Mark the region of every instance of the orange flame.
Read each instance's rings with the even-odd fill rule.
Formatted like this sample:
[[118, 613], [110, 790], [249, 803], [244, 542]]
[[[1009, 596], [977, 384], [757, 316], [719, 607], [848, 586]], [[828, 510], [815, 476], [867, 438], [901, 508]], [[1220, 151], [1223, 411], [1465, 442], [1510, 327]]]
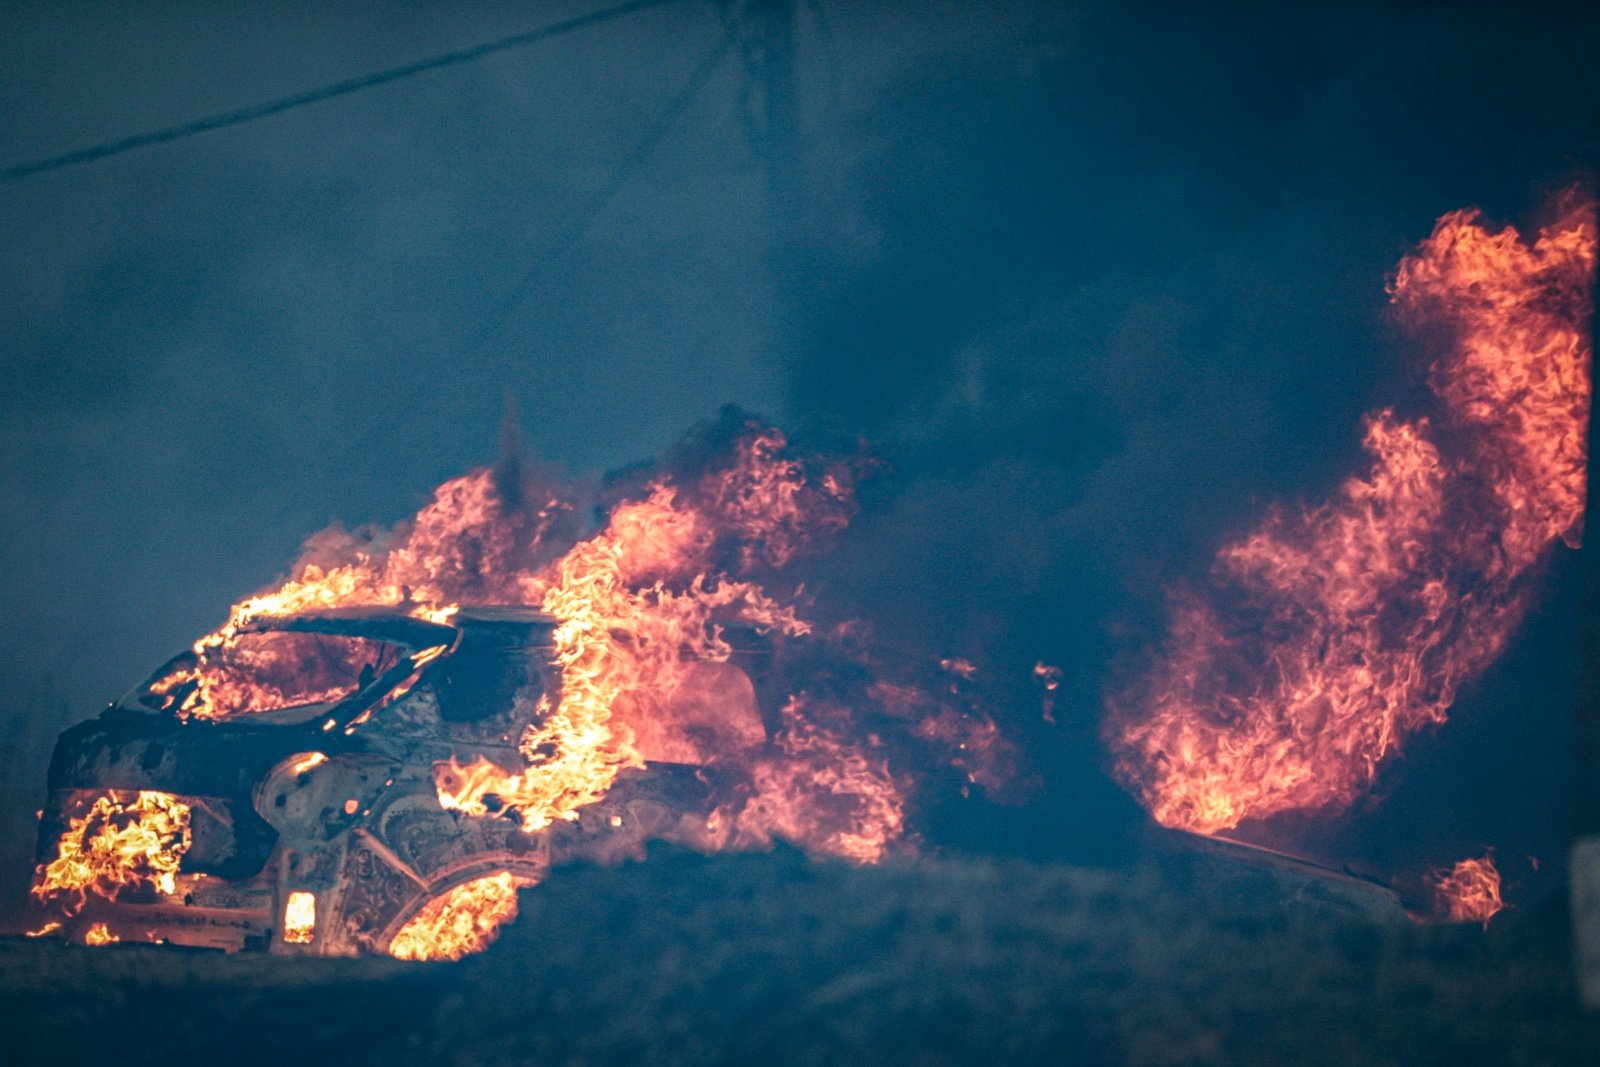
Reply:
[[97, 798], [87, 813], [70, 821], [59, 842], [57, 858], [38, 870], [32, 893], [42, 900], [70, 896], [62, 905], [65, 914], [77, 914], [91, 893], [113, 900], [126, 887], [151, 888], [162, 894], [174, 894], [180, 859], [190, 846], [190, 807], [166, 792], [142, 791], [129, 803], [110, 794]]
[[[389, 531], [327, 531], [312, 539], [289, 582], [234, 605], [226, 625], [196, 644], [197, 667], [162, 683], [172, 693], [184, 692], [184, 715], [218, 717], [334, 698], [372, 652], [347, 642], [317, 661], [304, 633], [247, 633], [248, 624], [265, 616], [349, 606], [391, 605], [434, 619], [466, 602], [535, 606], [558, 621], [551, 638], [562, 685], [548, 695], [519, 694], [516, 715], [529, 724], [518, 745], [525, 765], [505, 768], [481, 756], [438, 763], [433, 772], [440, 805], [471, 817], [514, 816], [529, 833], [566, 819], [605, 795], [619, 772], [652, 758], [735, 763], [745, 801], [724, 805], [722, 839], [758, 844], [776, 837], [863, 861], [876, 859], [903, 834], [904, 786], [872, 748], [849, 738], [848, 709], [828, 706], [829, 726], [808, 720], [807, 701], [791, 699], [777, 735], [767, 741], [748, 681], [714, 671], [731, 657], [727, 626], [799, 638], [812, 632], [795, 599], [774, 597], [756, 577], [788, 563], [849, 523], [859, 462], [827, 462], [795, 457], [781, 431], [747, 420], [729, 446], [690, 476], [660, 476], [612, 508], [602, 528], [586, 539], [571, 538], [560, 523], [572, 509], [551, 494], [511, 486], [487, 469], [445, 483], [416, 518]], [[944, 722], [934, 743], [953, 737], [999, 751], [998, 741]], [[953, 659], [947, 669], [970, 677], [973, 666]], [[988, 755], [963, 751], [958, 762], [986, 762]]]
[[524, 735], [519, 748], [537, 773], [526, 776], [526, 788], [513, 799], [530, 831], [559, 818], [573, 818], [577, 808], [600, 798], [623, 767], [643, 765], [631, 729], [611, 729], [612, 712], [621, 697], [640, 692], [671, 692], [685, 667], [685, 654], [696, 660], [724, 661], [731, 652], [717, 621], [741, 621], [762, 629], [798, 635], [810, 630], [792, 608], [778, 603], [752, 582], [707, 576], [714, 529], [700, 510], [680, 505], [674, 490], [658, 484], [646, 500], [619, 506], [605, 530], [562, 557], [541, 608], [563, 621], [554, 634], [556, 660], [563, 666], [562, 698], [552, 712]]
[[[612, 507], [598, 531], [581, 539], [567, 526], [572, 507], [501, 472], [479, 471], [445, 483], [414, 519], [391, 530], [326, 531], [310, 540], [289, 581], [235, 605], [223, 626], [194, 645], [194, 663], [156, 684], [174, 712], [189, 718], [220, 718], [337, 699], [401, 662], [393, 647], [351, 638], [250, 628], [264, 617], [355, 606], [393, 606], [442, 623], [464, 604], [534, 607], [556, 620], [546, 655], [560, 668], [560, 687], [517, 693], [512, 715], [527, 726], [518, 741], [518, 767], [467, 750], [432, 765], [438, 805], [468, 818], [513, 818], [526, 833], [538, 832], [604, 797], [621, 771], [655, 760], [715, 767], [700, 780], [717, 793], [699, 847], [764, 847], [778, 839], [857, 862], [875, 862], [904, 839], [908, 780], [892, 770], [883, 738], [860, 731], [858, 717], [873, 714], [987, 789], [1004, 786], [1014, 757], [993, 723], [962, 695], [977, 669], [965, 659], [948, 659], [935, 696], [916, 687], [873, 680], [843, 624], [814, 645], [797, 676], [827, 697], [791, 693], [769, 738], [754, 678], [734, 663], [728, 627], [797, 641], [813, 634], [799, 597], [775, 595], [763, 584], [771, 574], [849, 523], [861, 460], [834, 462], [793, 456], [781, 431], [745, 420], [734, 439], [689, 474], [661, 474]], [[63, 838], [62, 856], [41, 878], [40, 894], [96, 890], [141, 878], [168, 892], [187, 841], [187, 814], [158, 833], [159, 794], [142, 794], [132, 819], [99, 829], [124, 811], [108, 799]], [[393, 938], [388, 951], [401, 959], [454, 959], [485, 947], [517, 911], [518, 876], [503, 870], [456, 887], [430, 900]], [[284, 900], [283, 940], [294, 945], [316, 941], [317, 902], [310, 892], [294, 891]], [[293, 772], [308, 771], [328, 758], [321, 752], [300, 752], [286, 761]], [[850, 669], [825, 685], [816, 669], [840, 654]], [[446, 650], [436, 647], [410, 656], [412, 671]], [[82, 859], [103, 852], [124, 857], [119, 861]]]
[[241, 631], [257, 619], [348, 607], [407, 606], [413, 615], [437, 622], [447, 621], [459, 602], [536, 605], [545, 590], [538, 569], [548, 562], [554, 530], [571, 505], [541, 494], [542, 506], [507, 503], [513, 491], [497, 483], [494, 470], [484, 469], [445, 482], [415, 518], [388, 531], [328, 529], [310, 539], [292, 577], [279, 587], [235, 603], [224, 626], [194, 643], [197, 667], [176, 672], [157, 687], [160, 692], [185, 692], [181, 713], [198, 718], [217, 718], [337, 699], [353, 691], [362, 666], [378, 662], [380, 647], [375, 642], [291, 633], [248, 634]]
[[389, 947], [390, 955], [403, 960], [454, 960], [483, 950], [496, 938], [500, 927], [516, 918], [518, 911], [517, 888], [532, 884], [505, 871], [464, 883], [430, 901], [395, 935]]
[[783, 709], [784, 728], [772, 754], [758, 761], [752, 770], [754, 792], [736, 816], [735, 843], [745, 846], [768, 846], [775, 837], [862, 863], [877, 862], [903, 831], [904, 809], [902, 786], [891, 773], [884, 758], [838, 736], [807, 710], [804, 702], [796, 696]]
[[482, 817], [497, 814], [508, 806], [504, 798], [517, 795], [523, 788], [521, 775], [503, 768], [484, 757], [479, 757], [464, 765], [453, 757], [449, 761], [435, 764], [433, 770], [436, 791], [440, 806], [446, 810], [455, 810], [471, 816]]
[[1210, 589], [1175, 594], [1165, 654], [1138, 686], [1112, 699], [1107, 729], [1117, 774], [1162, 824], [1208, 834], [1289, 810], [1339, 810], [1354, 802], [1407, 735], [1444, 720], [1460, 684], [1493, 661], [1517, 623], [1527, 594], [1520, 579], [1558, 538], [1576, 544], [1585, 493], [1584, 431], [1590, 404], [1591, 337], [1587, 331], [1597, 249], [1594, 205], [1572, 209], [1528, 245], [1511, 229], [1490, 233], [1472, 211], [1445, 215], [1416, 254], [1403, 260], [1389, 291], [1404, 324], [1451, 334], [1450, 346], [1433, 364], [1429, 381], [1445, 408], [1439, 435], [1425, 419], [1403, 422], [1387, 409], [1369, 418], [1365, 444], [1374, 459], [1367, 475], [1347, 481], [1334, 501], [1297, 512], [1275, 511], [1253, 534], [1220, 550]]
[[326, 635], [271, 633], [234, 633], [204, 646], [198, 666], [177, 671], [152, 687], [154, 692], [182, 697], [180, 713], [200, 718], [223, 718], [235, 715], [339, 700], [355, 692], [367, 666], [378, 674], [396, 661], [393, 648], [378, 642], [353, 637], [335, 638]]
[[101, 946], [118, 942], [122, 939], [111, 933], [107, 924], [103, 922], [95, 922], [84, 933], [84, 944], [88, 946]]
[[1486, 927], [1492, 917], [1505, 907], [1501, 894], [1501, 876], [1490, 855], [1479, 859], [1465, 859], [1458, 862], [1449, 871], [1431, 870], [1426, 878], [1432, 895], [1434, 916], [1441, 921], [1456, 923], [1481, 923]]

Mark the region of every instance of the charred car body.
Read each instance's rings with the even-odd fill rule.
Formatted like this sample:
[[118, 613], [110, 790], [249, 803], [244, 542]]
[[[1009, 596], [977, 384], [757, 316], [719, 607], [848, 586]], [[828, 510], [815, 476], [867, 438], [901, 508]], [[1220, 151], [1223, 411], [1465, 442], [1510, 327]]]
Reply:
[[[352, 644], [363, 649], [359, 671], [316, 701], [208, 720], [182, 714], [188, 688], [172, 684], [195, 660], [185, 652], [99, 716], [62, 734], [52, 760], [39, 834], [32, 906], [36, 931], [91, 943], [118, 940], [285, 953], [430, 955], [409, 933], [422, 920], [456, 926], [469, 944], [481, 917], [439, 913], [456, 896], [487, 885], [508, 892], [540, 880], [554, 862], [635, 855], [650, 837], [694, 841], [706, 833], [715, 808], [716, 770], [681, 761], [685, 748], [620, 773], [602, 798], [532, 833], [494, 794], [478, 794], [475, 814], [450, 801], [472, 763], [527, 769], [517, 743], [544, 694], [559, 692], [561, 673], [551, 657], [555, 620], [528, 609], [460, 610], [446, 625], [387, 609], [266, 619], [250, 632], [335, 650], [334, 661], [347, 665]], [[736, 654], [732, 662], [694, 664], [702, 682], [717, 691], [723, 722], [731, 702], [746, 731], [763, 732], [751, 654]]]

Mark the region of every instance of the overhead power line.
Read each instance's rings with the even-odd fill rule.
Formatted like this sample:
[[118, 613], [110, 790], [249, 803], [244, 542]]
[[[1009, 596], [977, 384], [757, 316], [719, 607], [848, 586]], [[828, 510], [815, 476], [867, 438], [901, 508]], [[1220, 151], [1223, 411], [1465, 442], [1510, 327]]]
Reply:
[[674, 2], [678, 0], [633, 0], [612, 7], [492, 41], [257, 104], [30, 162], [0, 168], [0, 182], [10, 183], [47, 171], [83, 164], [144, 147], [174, 141], [210, 131], [238, 125], [435, 70], [476, 61], [491, 54], [544, 41], [572, 31], [627, 16], [641, 10]]
[[700, 61], [679, 90], [663, 107], [609, 177], [589, 196], [580, 209], [558, 233], [552, 243], [550, 253], [527, 272], [492, 306], [484, 324], [468, 343], [466, 352], [474, 353], [495, 337], [554, 261], [566, 253], [579, 240], [636, 171], [646, 163], [668, 133], [692, 104], [734, 44], [733, 32], [727, 30]]

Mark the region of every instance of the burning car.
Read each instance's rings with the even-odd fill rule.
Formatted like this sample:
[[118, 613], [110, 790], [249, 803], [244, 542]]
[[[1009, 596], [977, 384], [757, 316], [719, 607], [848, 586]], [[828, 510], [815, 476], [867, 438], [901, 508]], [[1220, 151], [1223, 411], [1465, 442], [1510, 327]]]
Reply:
[[616, 491], [586, 537], [576, 527], [573, 504], [506, 463], [446, 481], [415, 516], [388, 529], [334, 527], [312, 537], [286, 581], [234, 604], [226, 622], [102, 713], [61, 736], [49, 772], [31, 898], [36, 931], [91, 943], [155, 941], [232, 950], [454, 958], [484, 946], [516, 909], [517, 892], [566, 860], [608, 861], [640, 853], [646, 839], [665, 839], [702, 849], [767, 847], [780, 838], [812, 853], [866, 864], [907, 843], [907, 799], [915, 783], [954, 791], [1006, 789], [1017, 759], [969, 686], [972, 667], [952, 672], [920, 657], [892, 671], [855, 622], [813, 623], [802, 583], [784, 583], [778, 571], [843, 528], [854, 507], [852, 467], [841, 461], [795, 457], [779, 431], [731, 412], [694, 451], [699, 461]]
[[[226, 673], [197, 671], [197, 653], [185, 651], [104, 712], [62, 734], [51, 762], [31, 903], [39, 930], [85, 942], [148, 941], [209, 948], [323, 955], [387, 953], [405, 958], [453, 958], [481, 947], [516, 909], [516, 890], [542, 880], [553, 863], [579, 858], [603, 860], [638, 852], [646, 838], [700, 841], [716, 830], [715, 769], [694, 764], [697, 744], [760, 742], [765, 736], [751, 670], [734, 662], [691, 662], [694, 697], [675, 710], [676, 737], [644, 738], [649, 760], [620, 772], [604, 796], [543, 824], [519, 803], [518, 789], [539, 772], [518, 748], [530, 727], [551, 713], [562, 675], [551, 657], [557, 620], [527, 608], [479, 608], [434, 621], [393, 609], [350, 610], [266, 618], [243, 628], [230, 640]], [[197, 695], [209, 681], [209, 699], [227, 715], [197, 716]], [[287, 691], [273, 676], [291, 664], [296, 684]]]

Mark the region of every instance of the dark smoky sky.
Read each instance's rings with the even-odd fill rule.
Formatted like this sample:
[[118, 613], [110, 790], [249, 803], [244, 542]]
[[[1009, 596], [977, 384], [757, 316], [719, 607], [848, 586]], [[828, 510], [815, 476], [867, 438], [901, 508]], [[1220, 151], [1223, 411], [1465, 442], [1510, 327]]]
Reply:
[[[823, 602], [874, 618], [884, 641], [974, 656], [1015, 691], [1006, 725], [1032, 752], [1046, 784], [1030, 815], [956, 824], [993, 839], [1136, 825], [1131, 803], [1106, 781], [1093, 739], [1105, 669], [1158, 620], [1163, 586], [1202, 568], [1219, 541], [1253, 523], [1265, 502], [1322, 496], [1359, 462], [1359, 417], [1383, 403], [1419, 411], [1421, 371], [1384, 316], [1383, 277], [1442, 212], [1476, 203], [1502, 221], [1530, 221], [1543, 196], [1591, 172], [1598, 152], [1593, 5], [1256, 5], [946, 2], [800, 4], [796, 200], [782, 222], [769, 209], [762, 145], [748, 120], [761, 98], [737, 51], [716, 68], [651, 152], [639, 147], [723, 33], [716, 4], [689, 0], [555, 40], [238, 127], [0, 186], [0, 561], [0, 682], [23, 687], [48, 674], [81, 718], [221, 619], [232, 600], [281, 576], [303, 537], [330, 522], [391, 522], [412, 512], [439, 480], [493, 458], [501, 411], [514, 400], [530, 451], [555, 471], [582, 477], [656, 453], [729, 401], [798, 432], [866, 437], [887, 462], [852, 533], [805, 573]], [[595, 9], [595, 3], [9, 4], [0, 56], [0, 164], [17, 163], [380, 69]], [[1492, 843], [1508, 855], [1557, 849], [1563, 833], [1574, 620], [1581, 607], [1561, 559], [1523, 639], [1438, 736], [1418, 741], [1350, 831], [1369, 856], [1445, 860]], [[1046, 727], [1022, 678], [1039, 658], [1066, 670], [1058, 726]]]

